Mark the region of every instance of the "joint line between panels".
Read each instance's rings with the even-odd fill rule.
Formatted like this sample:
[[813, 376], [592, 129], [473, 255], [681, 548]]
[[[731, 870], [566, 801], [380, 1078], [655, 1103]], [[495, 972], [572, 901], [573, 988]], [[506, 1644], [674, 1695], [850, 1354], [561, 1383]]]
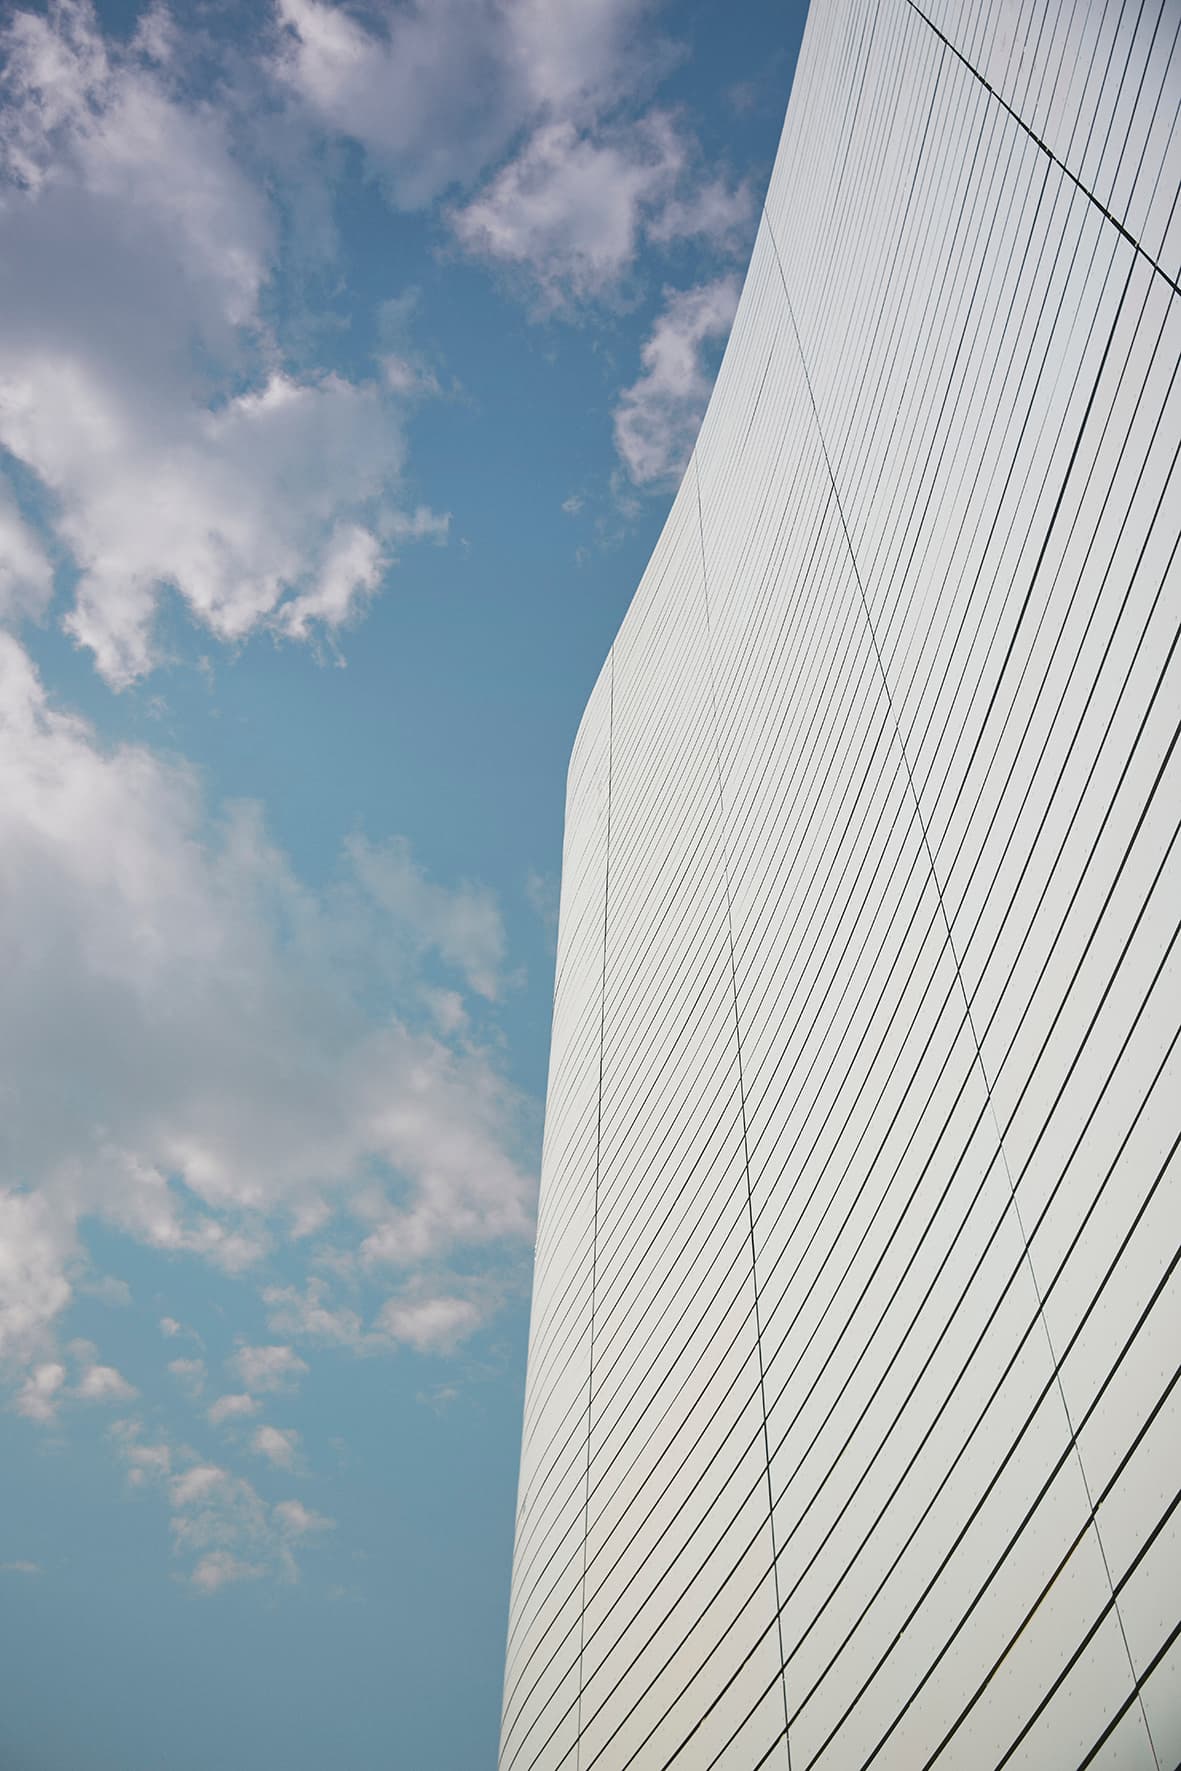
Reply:
[[[907, 782], [959, 987], [997, 1141], [998, 1148], [1059, 1395], [1081, 1479], [1089, 1515], [1119, 1627], [1134, 1688], [1137, 1675], [1075, 1427], [1068, 1401], [1016, 1192], [993, 1093], [911, 765], [827, 445], [772, 220], [764, 205], [763, 214], [775, 259], [813, 413], [815, 425], [892, 724], [904, 766]], [[969, 762], [971, 767], [1013, 652], [1073, 473], [1121, 318], [1135, 262], [1128, 269], [1117, 308], [1049, 521]], [[1141, 1693], [1140, 1711], [1157, 1771], [1160, 1763]]]
[[718, 792], [723, 878], [730, 978], [732, 991], [750, 1254], [760, 1401], [776, 1623], [780, 1665], [780, 1681], [784, 1715], [784, 1737], [788, 1771], [792, 1766], [782, 1613], [774, 1515], [774, 1504], [766, 1397], [749, 1150], [731, 902], [728, 849], [712, 646], [712, 636], [698, 458], [696, 448], [692, 459], [695, 483], [706, 627], [706, 643]]
[[942, 44], [985, 90], [1049, 160], [1089, 202], [1162, 280], [1174, 295], [1181, 295], [1181, 285], [1098, 197], [1050, 148], [956, 46], [922, 10], [915, 0], [905, 0], [907, 4]]
[[610, 650], [607, 807], [604, 883], [603, 938], [601, 984], [592, 1240], [591, 1300], [589, 1332], [588, 1389], [586, 1419], [586, 1455], [579, 1630], [578, 1683], [575, 1767], [580, 1767], [583, 1729], [582, 1705], [584, 1686], [586, 1595], [588, 1552], [595, 1324], [597, 1270], [597, 1247], [603, 1092], [607, 951], [609, 901], [613, 752], [614, 678], [614, 649]]

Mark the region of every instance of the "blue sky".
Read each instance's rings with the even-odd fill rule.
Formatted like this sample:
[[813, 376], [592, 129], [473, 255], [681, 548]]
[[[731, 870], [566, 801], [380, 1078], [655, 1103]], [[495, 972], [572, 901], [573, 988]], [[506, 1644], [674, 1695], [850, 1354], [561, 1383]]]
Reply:
[[661, 524], [725, 342], [789, 90], [804, 8], [621, 0], [436, 0], [415, 8], [284, 0], [160, 7], [7, 9], [0, 37], [0, 971], [0, 1762], [7, 1771], [196, 1771], [210, 1766], [468, 1771], [495, 1761], [568, 751], [585, 699]]

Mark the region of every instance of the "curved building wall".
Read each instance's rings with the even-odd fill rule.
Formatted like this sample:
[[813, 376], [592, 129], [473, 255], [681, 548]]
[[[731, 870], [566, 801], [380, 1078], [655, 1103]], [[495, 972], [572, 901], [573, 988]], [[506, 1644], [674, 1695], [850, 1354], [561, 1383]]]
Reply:
[[1173, 1767], [1181, 1756], [1178, 1184], [1181, 861], [1179, 477], [1181, 316], [1181, 13], [1170, 1], [814, 0], [775, 169], [733, 333], [691, 464], [581, 724], [570, 768], [557, 973], [500, 1763], [501, 1771], [614, 1771], [620, 1767]]

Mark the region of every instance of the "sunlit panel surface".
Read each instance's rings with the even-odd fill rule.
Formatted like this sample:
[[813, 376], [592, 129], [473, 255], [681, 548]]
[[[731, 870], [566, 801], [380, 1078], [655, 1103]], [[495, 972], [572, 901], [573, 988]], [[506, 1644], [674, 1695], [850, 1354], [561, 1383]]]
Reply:
[[1181, 679], [1181, 386], [1181, 7], [1133, 0], [814, 0], [757, 242], [712, 403], [668, 522], [586, 710], [570, 765], [557, 974], [500, 1762], [501, 1771], [735, 1767], [1129, 1767], [1172, 1771], [1181, 1758], [1181, 1290], [1179, 1250]]

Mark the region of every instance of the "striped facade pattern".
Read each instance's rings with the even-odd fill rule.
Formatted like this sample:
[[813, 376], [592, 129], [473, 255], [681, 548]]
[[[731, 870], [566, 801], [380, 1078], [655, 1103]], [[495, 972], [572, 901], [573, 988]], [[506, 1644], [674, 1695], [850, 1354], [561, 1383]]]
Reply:
[[1181, 676], [1181, 386], [1181, 5], [1166, 0], [813, 0], [785, 127], [733, 333], [691, 463], [581, 724], [570, 765], [557, 971], [500, 1760], [501, 1771], [686, 1768], [1173, 1767], [1181, 1760], [1181, 1286], [1179, 1252]]

